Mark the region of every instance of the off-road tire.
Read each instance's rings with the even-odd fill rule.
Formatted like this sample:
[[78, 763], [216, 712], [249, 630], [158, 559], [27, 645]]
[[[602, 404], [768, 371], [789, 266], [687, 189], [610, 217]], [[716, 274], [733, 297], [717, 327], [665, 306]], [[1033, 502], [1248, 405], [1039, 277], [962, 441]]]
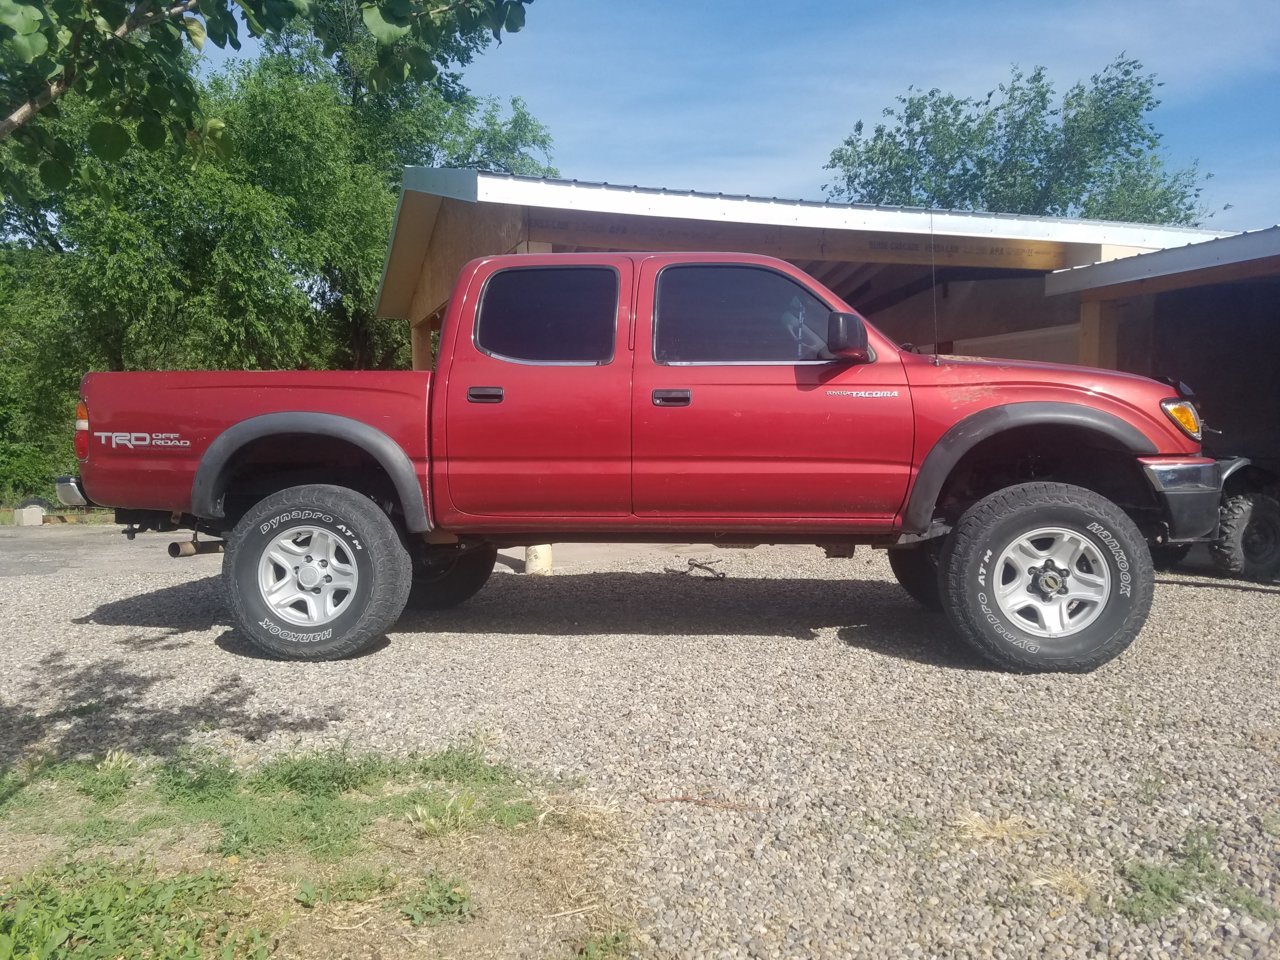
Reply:
[[1220, 506], [1221, 520], [1218, 539], [1210, 545], [1210, 555], [1216, 569], [1225, 575], [1267, 582], [1280, 572], [1280, 502], [1268, 495], [1260, 493], [1246, 493], [1229, 498]]
[[[224, 587], [237, 626], [255, 648], [273, 658], [310, 661], [333, 660], [354, 656], [374, 644], [401, 615], [409, 593], [412, 571], [409, 555], [388, 516], [369, 498], [349, 488], [320, 484], [293, 487], [271, 495], [250, 508], [228, 537], [223, 566]], [[265, 553], [288, 531], [309, 528], [337, 538], [344, 546], [342, 553], [356, 573], [356, 584], [333, 619], [313, 627], [288, 623], [269, 605], [259, 579]]]
[[1166, 571], [1176, 569], [1187, 557], [1193, 545], [1189, 543], [1162, 543], [1160, 544], [1150, 544], [1150, 552], [1154, 569]]
[[892, 548], [887, 551], [890, 566], [899, 584], [911, 597], [928, 610], [937, 612], [943, 609], [940, 593], [938, 569], [939, 544], [931, 541], [917, 546]]
[[498, 551], [496, 546], [488, 544], [465, 550], [441, 569], [420, 563], [415, 565], [408, 606], [417, 610], [440, 610], [455, 607], [465, 602], [482, 589], [489, 579], [495, 566]]
[[[992, 494], [967, 510], [949, 537], [940, 559], [940, 582], [944, 609], [959, 636], [991, 663], [1014, 672], [1089, 672], [1117, 657], [1133, 642], [1146, 620], [1152, 599], [1154, 576], [1148, 545], [1131, 519], [1117, 505], [1087, 489], [1066, 484], [1039, 482], [1015, 485]], [[1040, 637], [1028, 632], [1010, 617], [995, 598], [996, 568], [1006, 549], [1023, 537], [1046, 528], [1057, 528], [1088, 542], [1100, 565], [1105, 565], [1109, 588], [1091, 622], [1061, 637]]]

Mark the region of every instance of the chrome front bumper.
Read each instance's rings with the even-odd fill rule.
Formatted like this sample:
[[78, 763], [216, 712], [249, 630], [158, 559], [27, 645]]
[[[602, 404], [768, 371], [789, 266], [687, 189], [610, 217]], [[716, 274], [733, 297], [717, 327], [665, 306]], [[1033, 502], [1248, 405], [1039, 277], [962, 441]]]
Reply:
[[83, 491], [79, 478], [72, 476], [63, 476], [56, 479], [55, 484], [57, 497], [62, 504], [69, 506], [81, 507], [88, 506], [89, 502]]

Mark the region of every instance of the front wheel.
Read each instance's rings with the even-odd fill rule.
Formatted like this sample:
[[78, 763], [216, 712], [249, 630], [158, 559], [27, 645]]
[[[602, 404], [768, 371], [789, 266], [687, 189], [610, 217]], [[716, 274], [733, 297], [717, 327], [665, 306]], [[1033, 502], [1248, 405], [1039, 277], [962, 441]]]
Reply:
[[943, 605], [958, 634], [985, 658], [1004, 668], [1021, 672], [1088, 672], [1115, 658], [1133, 642], [1145, 622], [1152, 599], [1154, 575], [1146, 542], [1130, 518], [1112, 502], [1082, 487], [1053, 483], [1028, 483], [1004, 489], [971, 506], [953, 530], [939, 563]]
[[223, 566], [224, 584], [237, 625], [255, 647], [271, 657], [294, 660], [331, 660], [355, 655], [373, 644], [401, 616], [411, 584], [410, 558], [389, 518], [373, 501], [355, 491], [341, 487], [317, 484], [290, 488], [267, 497], [249, 510], [228, 537]]

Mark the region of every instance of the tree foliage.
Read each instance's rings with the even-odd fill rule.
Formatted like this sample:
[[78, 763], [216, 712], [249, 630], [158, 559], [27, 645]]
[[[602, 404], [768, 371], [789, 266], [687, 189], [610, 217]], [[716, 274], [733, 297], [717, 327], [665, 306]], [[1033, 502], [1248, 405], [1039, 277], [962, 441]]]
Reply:
[[[361, 80], [374, 91], [433, 80], [486, 30], [496, 38], [524, 27], [526, 0], [348, 0], [344, 3], [301, 0], [0, 0], [0, 142], [13, 138], [19, 142], [0, 167], [0, 195], [24, 192], [31, 184], [19, 167], [34, 168], [46, 189], [67, 188], [86, 150], [105, 162], [119, 161], [135, 143], [151, 151], [170, 145], [199, 154], [218, 147], [226, 129], [223, 121], [205, 111], [189, 50], [201, 50], [206, 42], [239, 50], [241, 32], [269, 39], [294, 31], [319, 40], [327, 56], [336, 56], [355, 29], [370, 40]], [[83, 139], [68, 139], [55, 127], [33, 122], [40, 114], [56, 113], [58, 101], [72, 89], [99, 108]]]
[[1085, 83], [1076, 83], [1059, 100], [1043, 66], [1026, 75], [1015, 67], [1009, 80], [982, 98], [959, 97], [934, 89], [924, 94], [910, 89], [869, 133], [860, 120], [844, 143], [833, 151], [826, 169], [835, 171], [836, 181], [825, 188], [833, 198], [868, 203], [1175, 224], [1193, 224], [1204, 216], [1199, 204], [1202, 180], [1196, 165], [1180, 170], [1168, 170], [1160, 154], [1160, 137], [1149, 116], [1160, 103], [1155, 94], [1159, 84], [1136, 60], [1121, 56]]
[[[374, 308], [403, 164], [474, 165], [539, 174], [555, 173], [542, 160], [551, 138], [517, 98], [506, 108], [470, 97], [457, 78], [353, 96], [354, 88], [317, 42], [301, 34], [253, 62], [233, 64], [196, 88], [203, 111], [225, 118], [227, 149], [196, 166], [172, 151], [132, 151], [110, 162], [89, 154], [81, 159], [84, 175], [55, 190], [34, 179], [25, 200], [5, 205], [0, 231], [7, 241], [0, 250], [0, 431], [0, 490], [40, 490], [57, 469], [65, 469], [77, 380], [83, 371], [192, 368], [389, 368], [409, 364], [405, 324], [376, 318]], [[84, 138], [101, 115], [101, 105], [73, 94], [49, 127], [69, 143]]]

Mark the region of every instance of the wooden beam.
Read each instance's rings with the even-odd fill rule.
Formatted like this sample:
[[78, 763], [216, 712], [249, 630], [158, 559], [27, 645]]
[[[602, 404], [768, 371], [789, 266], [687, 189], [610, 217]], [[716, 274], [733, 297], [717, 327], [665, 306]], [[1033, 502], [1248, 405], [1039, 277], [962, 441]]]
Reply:
[[1113, 369], [1117, 366], [1119, 316], [1114, 304], [1095, 301], [1085, 301], [1080, 304], [1080, 323], [1079, 362], [1085, 366]]
[[[634, 216], [575, 210], [528, 208], [528, 240], [625, 250], [727, 251], [754, 252], [791, 260], [833, 260], [866, 263], [906, 263], [923, 265], [931, 262], [930, 237], [913, 235]], [[996, 267], [1032, 270], [1054, 270], [1066, 265], [1066, 244], [1032, 240], [989, 240], [965, 237], [938, 237], [933, 243], [933, 257], [938, 265]]]

